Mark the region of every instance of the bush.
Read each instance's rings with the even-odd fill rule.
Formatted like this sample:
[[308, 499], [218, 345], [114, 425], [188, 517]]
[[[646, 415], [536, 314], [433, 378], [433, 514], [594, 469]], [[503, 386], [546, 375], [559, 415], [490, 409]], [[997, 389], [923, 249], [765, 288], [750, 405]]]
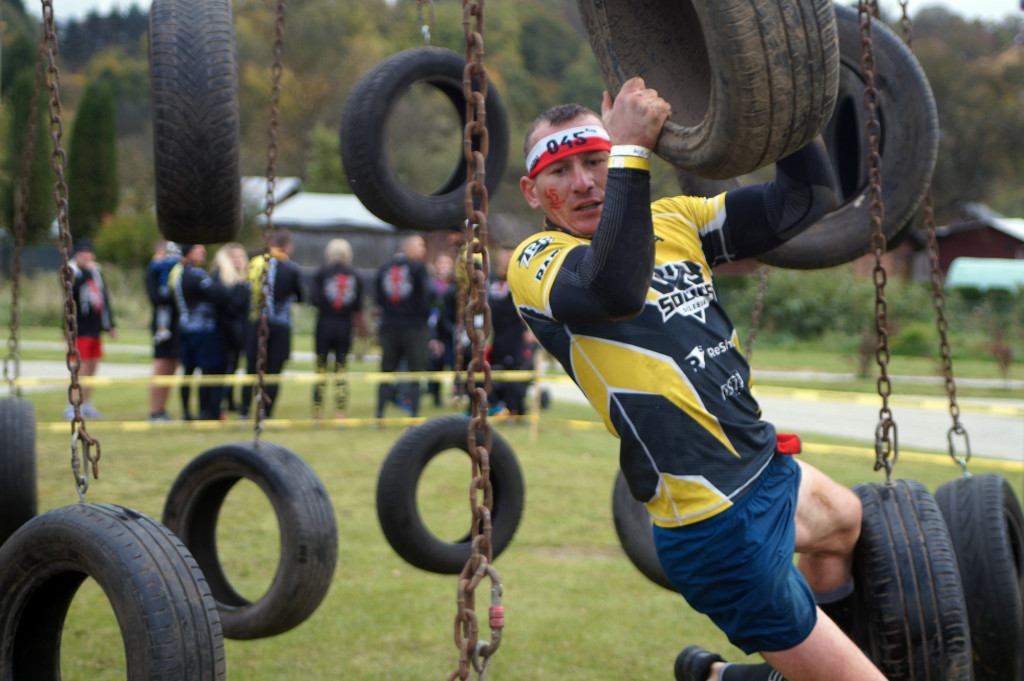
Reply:
[[144, 269], [153, 255], [153, 244], [161, 236], [157, 227], [155, 214], [114, 215], [104, 221], [95, 239], [98, 260], [115, 264], [122, 269]]

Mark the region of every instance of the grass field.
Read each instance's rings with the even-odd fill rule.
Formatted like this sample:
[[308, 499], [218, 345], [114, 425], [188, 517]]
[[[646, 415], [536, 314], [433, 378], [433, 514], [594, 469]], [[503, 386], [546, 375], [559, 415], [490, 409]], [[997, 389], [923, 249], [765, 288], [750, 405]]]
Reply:
[[[495, 423], [495, 428], [515, 450], [527, 482], [524, 518], [510, 547], [494, 561], [504, 588], [507, 627], [488, 678], [539, 681], [557, 680], [669, 679], [676, 652], [691, 642], [711, 647], [734, 659], [743, 658], [706, 619], [690, 610], [680, 597], [648, 582], [621, 552], [611, 520], [611, 491], [617, 468], [616, 441], [602, 429], [573, 426], [574, 420], [595, 420], [590, 407], [556, 401], [545, 413], [534, 442], [529, 424]], [[376, 518], [376, 483], [382, 460], [403, 431], [401, 427], [343, 428], [309, 425], [309, 383], [284, 385], [275, 421], [269, 422], [262, 438], [288, 447], [311, 463], [328, 488], [338, 522], [339, 554], [333, 584], [323, 604], [305, 623], [282, 635], [258, 641], [227, 641], [228, 678], [235, 681], [414, 680], [447, 678], [458, 663], [453, 637], [457, 577], [427, 573], [409, 566], [387, 545]], [[96, 402], [109, 420], [88, 422], [88, 432], [102, 442], [101, 477], [90, 484], [88, 500], [127, 506], [159, 519], [167, 491], [178, 472], [196, 455], [218, 444], [253, 439], [251, 423], [126, 425], [141, 418], [147, 388], [143, 383], [97, 387]], [[218, 544], [227, 573], [242, 594], [256, 599], [270, 582], [277, 560], [278, 527], [269, 504], [255, 485], [243, 481], [229, 495], [218, 524]], [[69, 614], [62, 645], [62, 678], [98, 681], [125, 679], [120, 637], [106, 598], [94, 583], [86, 581]], [[37, 446], [40, 511], [78, 502], [69, 465], [68, 425], [57, 423], [66, 391], [54, 389], [27, 394], [36, 406], [39, 425]], [[430, 526], [441, 536], [452, 540], [468, 526], [469, 459], [455, 450], [436, 458], [425, 473], [419, 495]], [[845, 484], [885, 480], [874, 470], [868, 432], [863, 442], [814, 440], [802, 457]], [[893, 476], [920, 480], [931, 490], [959, 475], [959, 468], [943, 453], [906, 453], [896, 465]], [[1009, 478], [1020, 498], [1024, 498], [1024, 471], [1019, 463], [973, 459], [972, 473], [997, 472]], [[354, 384], [352, 416], [369, 417], [373, 406], [369, 384]], [[484, 620], [489, 600], [486, 582], [477, 596], [478, 612]], [[426, 407], [425, 417], [450, 413], [450, 407]]]

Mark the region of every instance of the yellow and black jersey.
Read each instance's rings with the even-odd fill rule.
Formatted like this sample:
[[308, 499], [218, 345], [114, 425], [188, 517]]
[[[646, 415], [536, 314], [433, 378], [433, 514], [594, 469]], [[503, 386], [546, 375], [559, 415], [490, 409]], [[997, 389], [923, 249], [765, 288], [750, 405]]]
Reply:
[[760, 410], [750, 391], [750, 367], [740, 352], [736, 331], [718, 300], [709, 265], [730, 258], [724, 194], [713, 198], [673, 197], [651, 203], [655, 244], [654, 269], [642, 311], [634, 318], [590, 323], [560, 321], [552, 311], [553, 289], [572, 277], [557, 278], [562, 265], [580, 258], [578, 250], [591, 248], [591, 241], [557, 230], [541, 232], [524, 241], [516, 250], [508, 275], [518, 310], [543, 346], [558, 359], [600, 414], [607, 428], [621, 440], [620, 464], [634, 496], [644, 501], [655, 523], [668, 527], [698, 522], [727, 509], [765, 467], [775, 451], [775, 429], [760, 418]]

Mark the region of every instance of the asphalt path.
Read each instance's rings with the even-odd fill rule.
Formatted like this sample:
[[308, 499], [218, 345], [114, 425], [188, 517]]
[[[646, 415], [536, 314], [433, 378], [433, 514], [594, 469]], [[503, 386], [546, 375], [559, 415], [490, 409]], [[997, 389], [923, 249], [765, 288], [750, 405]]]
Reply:
[[[767, 385], [775, 374], [757, 371], [757, 379], [764, 384], [754, 390], [765, 419], [773, 423], [779, 431], [799, 433], [804, 439], [816, 435], [829, 435], [873, 443], [882, 399], [877, 395], [817, 390], [779, 389]], [[972, 457], [1005, 459], [1024, 463], [1024, 400], [978, 399], [958, 398], [961, 425], [966, 429]], [[890, 399], [890, 406], [896, 427], [896, 443], [899, 448], [944, 452], [949, 451], [948, 435], [952, 422], [947, 398], [923, 398], [894, 394]], [[24, 361], [20, 362], [20, 376], [25, 377], [54, 378], [67, 377], [68, 371], [64, 361]], [[148, 364], [103, 362], [100, 366], [99, 377], [146, 376], [151, 372]], [[586, 401], [579, 389], [565, 378], [545, 384], [553, 400]], [[955, 452], [962, 456], [967, 449], [963, 437], [956, 436], [954, 440]], [[959, 379], [958, 385], [985, 384], [977, 379]], [[294, 352], [291, 359], [311, 359], [311, 353]], [[920, 377], [920, 381], [935, 381], [930, 377]], [[788, 379], [800, 377], [788, 372]], [[39, 386], [25, 391], [46, 388]]]

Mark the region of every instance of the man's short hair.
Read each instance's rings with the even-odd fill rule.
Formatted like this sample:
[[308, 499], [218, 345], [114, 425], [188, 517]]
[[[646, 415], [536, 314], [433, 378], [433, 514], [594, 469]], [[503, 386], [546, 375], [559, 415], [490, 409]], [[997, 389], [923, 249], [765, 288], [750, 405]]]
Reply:
[[523, 148], [524, 158], [529, 154], [532, 146], [529, 141], [538, 126], [545, 121], [552, 125], [557, 125], [587, 115], [600, 119], [600, 115], [589, 108], [575, 103], [567, 103], [550, 108], [538, 116], [531, 125], [524, 136]]
[[280, 248], [284, 248], [292, 243], [292, 235], [289, 229], [276, 229], [273, 233], [270, 239], [270, 246]]

